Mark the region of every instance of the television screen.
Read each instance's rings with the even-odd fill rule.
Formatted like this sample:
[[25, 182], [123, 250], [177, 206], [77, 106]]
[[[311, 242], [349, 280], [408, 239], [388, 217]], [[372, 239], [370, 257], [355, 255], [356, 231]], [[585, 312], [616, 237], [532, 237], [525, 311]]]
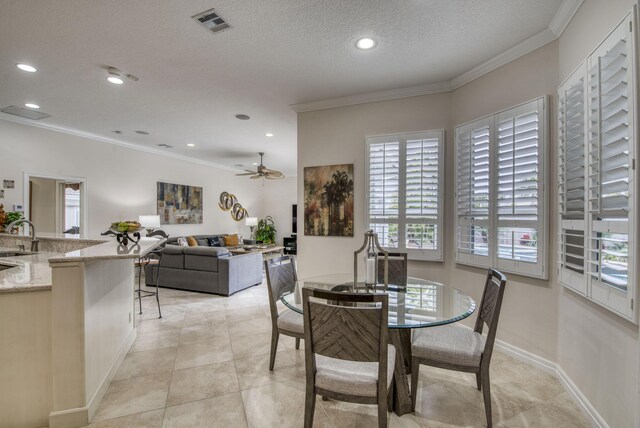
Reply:
[[292, 206], [292, 234], [297, 234], [297, 205], [295, 204], [293, 205]]

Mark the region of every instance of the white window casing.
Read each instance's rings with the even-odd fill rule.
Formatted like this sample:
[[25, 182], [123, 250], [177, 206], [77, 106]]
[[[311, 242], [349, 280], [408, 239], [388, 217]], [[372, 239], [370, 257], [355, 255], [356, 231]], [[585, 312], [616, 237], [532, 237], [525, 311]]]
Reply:
[[547, 248], [548, 238], [547, 174], [546, 169], [547, 161], [548, 116], [546, 98], [542, 97], [478, 120], [456, 127], [455, 145], [456, 153], [456, 227], [456, 262], [479, 267], [495, 267], [503, 271], [540, 278], [548, 278]]
[[390, 251], [407, 252], [409, 259], [443, 261], [443, 250], [444, 182], [443, 178], [444, 162], [444, 130], [368, 137], [365, 142], [366, 154], [366, 188], [367, 227], [377, 232], [381, 245]]

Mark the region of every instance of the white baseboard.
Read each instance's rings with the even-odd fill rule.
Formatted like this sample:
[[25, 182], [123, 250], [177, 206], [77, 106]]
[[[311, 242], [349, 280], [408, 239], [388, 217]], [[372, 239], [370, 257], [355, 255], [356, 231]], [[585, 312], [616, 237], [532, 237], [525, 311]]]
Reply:
[[495, 345], [499, 350], [512, 357], [552, 375], [557, 378], [582, 412], [593, 426], [599, 428], [610, 428], [607, 423], [570, 378], [559, 365], [534, 354], [499, 340], [495, 340]]
[[95, 392], [89, 400], [86, 406], [72, 409], [66, 409], [61, 411], [51, 412], [49, 416], [49, 428], [70, 428], [81, 427], [89, 424], [89, 422], [93, 417], [110, 383], [134, 341], [136, 337], [137, 330], [133, 328], [123, 343], [106, 374], [102, 378]]

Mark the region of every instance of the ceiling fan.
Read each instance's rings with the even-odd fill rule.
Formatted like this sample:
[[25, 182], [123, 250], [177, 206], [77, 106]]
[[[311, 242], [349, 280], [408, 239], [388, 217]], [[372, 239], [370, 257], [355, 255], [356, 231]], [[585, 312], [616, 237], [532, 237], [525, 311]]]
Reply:
[[259, 152], [260, 158], [260, 163], [257, 167], [257, 171], [251, 171], [245, 168], [246, 173], [236, 174], [236, 176], [250, 176], [251, 179], [258, 179], [262, 178], [271, 179], [280, 179], [285, 177], [283, 173], [279, 171], [273, 170], [266, 168], [263, 164], [263, 160], [264, 152]]

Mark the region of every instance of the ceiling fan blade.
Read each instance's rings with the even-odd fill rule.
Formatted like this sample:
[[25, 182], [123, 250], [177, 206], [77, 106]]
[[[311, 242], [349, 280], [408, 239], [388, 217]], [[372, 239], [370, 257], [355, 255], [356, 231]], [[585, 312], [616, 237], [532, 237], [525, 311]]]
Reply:
[[250, 177], [250, 179], [257, 179], [262, 178], [262, 175], [258, 174], [255, 175]]
[[268, 179], [280, 179], [285, 177], [284, 174], [278, 171], [277, 171], [266, 172], [265, 177]]

